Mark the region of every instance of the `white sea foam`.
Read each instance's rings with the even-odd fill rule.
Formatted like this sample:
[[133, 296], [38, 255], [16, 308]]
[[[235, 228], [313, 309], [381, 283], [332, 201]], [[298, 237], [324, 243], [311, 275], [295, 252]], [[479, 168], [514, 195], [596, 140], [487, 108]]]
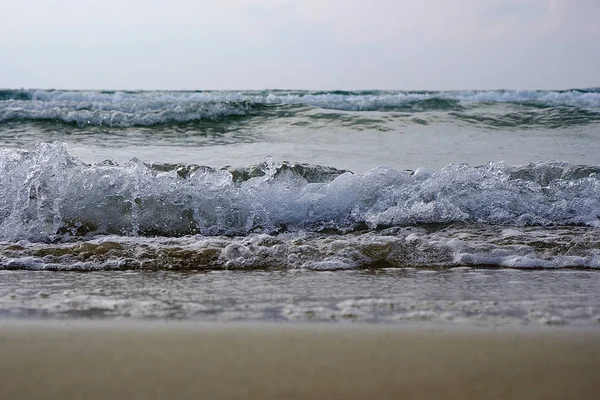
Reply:
[[517, 243], [500, 236], [501, 227], [460, 225], [439, 229], [407, 227], [393, 230], [337, 235], [318, 233], [288, 233], [277, 235], [255, 234], [233, 237], [195, 235], [180, 238], [105, 236], [65, 242], [34, 242], [22, 241], [17, 244], [9, 242], [0, 243], [0, 269], [50, 270], [115, 270], [128, 269], [165, 270], [274, 269], [341, 270], [361, 268], [484, 267], [530, 269], [600, 268], [600, 245], [597, 228], [571, 227], [559, 228], [523, 227], [526, 236]]

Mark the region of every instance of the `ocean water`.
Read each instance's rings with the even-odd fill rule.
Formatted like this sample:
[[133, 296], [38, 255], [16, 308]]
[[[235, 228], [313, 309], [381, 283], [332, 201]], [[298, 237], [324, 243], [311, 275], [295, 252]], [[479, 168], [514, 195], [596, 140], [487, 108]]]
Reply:
[[0, 90], [0, 315], [18, 317], [116, 318], [120, 317], [215, 320], [296, 320], [390, 322], [423, 321], [460, 324], [570, 324], [574, 326], [600, 326], [600, 113], [600, 88], [559, 91], [462, 91], [442, 92], [360, 91], [356, 92], [262, 91], [132, 92], [35, 90]]

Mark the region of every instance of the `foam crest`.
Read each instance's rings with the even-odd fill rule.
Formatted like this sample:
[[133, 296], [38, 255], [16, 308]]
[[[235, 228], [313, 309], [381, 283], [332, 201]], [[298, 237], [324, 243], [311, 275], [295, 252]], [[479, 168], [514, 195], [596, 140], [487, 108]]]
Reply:
[[443, 93], [448, 93], [450, 97], [455, 97], [461, 101], [468, 102], [512, 103], [523, 104], [531, 104], [543, 106], [567, 106], [589, 108], [595, 108], [600, 107], [600, 92], [596, 90], [578, 90], [556, 91], [544, 91], [534, 90], [524, 91], [502, 90], [495, 90], [493, 91], [470, 91], [442, 92]]
[[575, 166], [564, 162], [543, 162], [520, 166], [492, 163], [479, 167], [452, 164], [440, 170], [419, 169], [413, 173], [379, 167], [360, 175], [318, 166], [300, 166], [290, 163], [278, 164], [268, 160], [261, 166], [246, 168], [242, 172], [261, 170], [254, 174], [190, 166], [156, 167], [135, 159], [121, 165], [110, 162], [88, 165], [69, 155], [64, 144], [41, 144], [33, 151], [0, 149], [0, 238], [11, 239], [47, 240], [56, 235], [80, 235], [98, 234], [178, 236], [192, 234], [215, 235], [243, 235], [255, 232], [271, 233], [293, 231], [348, 231], [389, 227], [462, 222], [467, 223], [524, 226], [575, 225], [600, 226], [600, 181], [597, 175], [598, 167]]
[[251, 110], [252, 104], [245, 102], [211, 101], [195, 101], [188, 98], [180, 99], [169, 96], [130, 96], [109, 95], [98, 93], [65, 92], [59, 95], [51, 96], [48, 92], [41, 95], [34, 94], [31, 100], [26, 101], [20, 100], [0, 102], [0, 122], [9, 121], [57, 121], [76, 124], [80, 126], [108, 126], [113, 127], [150, 126], [168, 123], [184, 123], [202, 120], [221, 120], [229, 117], [247, 115]]

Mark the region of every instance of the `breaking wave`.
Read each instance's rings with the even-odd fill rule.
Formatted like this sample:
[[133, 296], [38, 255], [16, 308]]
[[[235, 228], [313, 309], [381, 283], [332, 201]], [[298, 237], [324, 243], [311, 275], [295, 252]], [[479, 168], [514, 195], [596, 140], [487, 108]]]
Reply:
[[148, 164], [136, 159], [121, 165], [109, 161], [99, 164], [86, 164], [68, 154], [64, 144], [39, 144], [34, 151], [0, 149], [0, 239], [48, 240], [52, 236], [110, 234], [134, 236], [243, 235], [254, 233], [313, 232], [346, 232], [428, 224], [466, 223], [511, 226], [600, 226], [600, 167], [574, 165], [564, 162], [541, 162], [513, 167], [501, 162], [478, 166], [451, 164], [439, 170], [422, 168], [415, 171], [400, 171], [381, 166], [362, 174], [315, 165], [274, 162], [268, 159], [261, 165], [229, 170], [194, 165]]

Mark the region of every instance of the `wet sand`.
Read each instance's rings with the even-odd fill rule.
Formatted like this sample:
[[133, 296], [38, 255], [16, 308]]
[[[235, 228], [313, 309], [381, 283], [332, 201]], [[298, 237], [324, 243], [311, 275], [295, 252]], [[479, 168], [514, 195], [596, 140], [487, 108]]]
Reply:
[[600, 390], [600, 330], [569, 331], [560, 329], [520, 330], [413, 328], [365, 325], [222, 324], [101, 322], [34, 322], [0, 321], [0, 397], [8, 399], [166, 399], [170, 398], [219, 399], [564, 399], [596, 399]]

